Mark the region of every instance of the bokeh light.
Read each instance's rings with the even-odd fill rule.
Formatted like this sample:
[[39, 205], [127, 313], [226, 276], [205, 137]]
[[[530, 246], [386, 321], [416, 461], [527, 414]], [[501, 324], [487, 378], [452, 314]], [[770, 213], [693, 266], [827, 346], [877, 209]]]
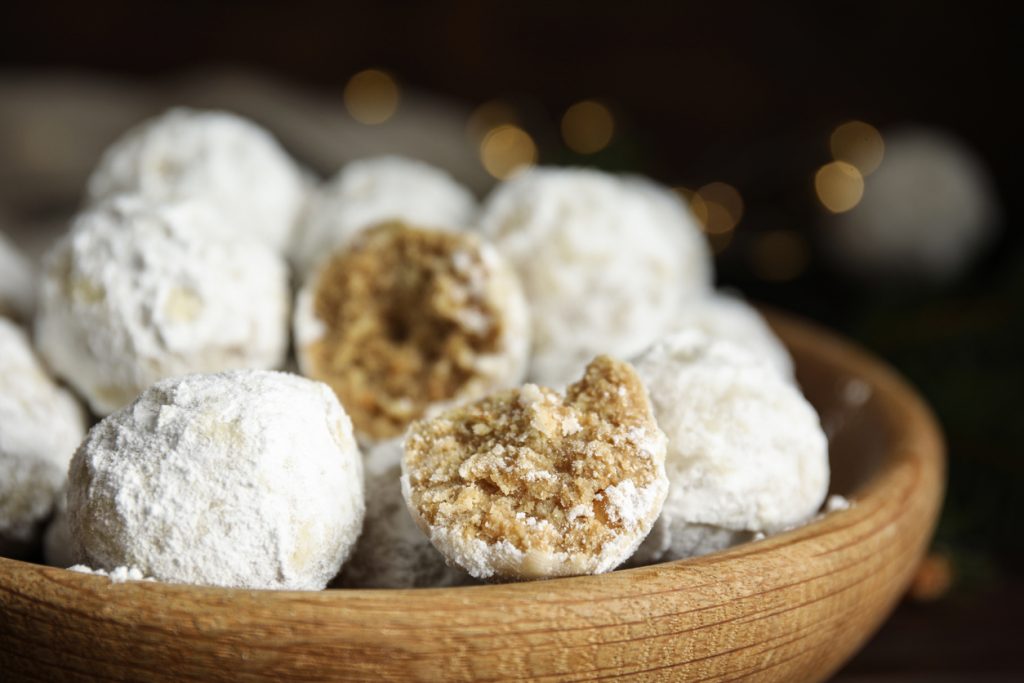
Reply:
[[702, 230], [708, 238], [714, 252], [719, 253], [731, 243], [734, 231], [743, 216], [744, 203], [740, 194], [736, 188], [724, 182], [712, 182], [694, 191], [681, 187], [673, 188], [689, 205]]
[[593, 100], [585, 100], [571, 105], [562, 117], [561, 130], [564, 141], [571, 150], [580, 154], [593, 154], [607, 147], [613, 138], [615, 127], [614, 117], [606, 105]]
[[941, 599], [948, 594], [954, 582], [955, 576], [954, 569], [949, 557], [945, 554], [937, 552], [930, 552], [921, 562], [912, 580], [909, 590], [911, 597], [918, 602], [929, 602]]
[[765, 281], [782, 282], [793, 280], [805, 271], [809, 261], [809, 249], [803, 237], [795, 231], [783, 229], [768, 231], [758, 236], [753, 246], [751, 264], [754, 274]]
[[374, 125], [383, 123], [392, 117], [397, 110], [400, 97], [400, 90], [394, 78], [386, 72], [376, 69], [367, 69], [356, 74], [349, 80], [344, 89], [344, 103], [351, 117], [362, 124]]
[[878, 130], [869, 124], [861, 121], [849, 121], [838, 126], [833, 132], [830, 138], [830, 149], [835, 160], [847, 162], [856, 168], [863, 177], [869, 175], [878, 168], [884, 157], [885, 146], [881, 135]]
[[509, 124], [518, 125], [519, 119], [514, 106], [500, 100], [489, 100], [476, 108], [468, 118], [466, 131], [468, 136], [474, 145], [478, 145], [486, 136], [489, 132], [501, 125]]
[[705, 231], [710, 234], [722, 234], [734, 230], [741, 220], [744, 209], [744, 203], [741, 196], [736, 188], [724, 182], [713, 182], [701, 187], [695, 194], [704, 203], [706, 215], [704, 221]]
[[864, 191], [864, 180], [859, 170], [851, 164], [844, 161], [833, 161], [823, 166], [817, 171], [814, 181], [817, 196], [824, 207], [833, 213], [840, 213], [851, 210], [860, 202]]
[[499, 180], [508, 178], [516, 172], [537, 162], [538, 154], [536, 144], [527, 132], [515, 125], [505, 124], [498, 126], [487, 133], [480, 144], [480, 159], [487, 172]]

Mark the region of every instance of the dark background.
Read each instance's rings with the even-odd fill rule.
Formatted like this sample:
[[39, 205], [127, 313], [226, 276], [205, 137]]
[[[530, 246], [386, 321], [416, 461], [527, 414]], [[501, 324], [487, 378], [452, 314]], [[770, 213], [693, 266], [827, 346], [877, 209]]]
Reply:
[[[782, 7], [766, 3], [433, 2], [56, 2], [41, 0], [0, 6], [0, 68], [7, 70], [72, 69], [152, 82], [209, 66], [243, 66], [313, 89], [340, 93], [351, 74], [368, 67], [387, 68], [404, 85], [474, 105], [496, 97], [514, 103], [540, 148], [541, 162], [593, 164], [607, 169], [641, 171], [667, 183], [694, 186], [721, 179], [739, 188], [747, 207], [731, 246], [719, 255], [719, 282], [740, 287], [750, 297], [810, 316], [853, 337], [894, 364], [928, 397], [946, 431], [950, 454], [948, 497], [923, 585], [840, 677], [845, 680], [1001, 680], [1021, 671], [1017, 647], [1024, 639], [1019, 617], [1024, 607], [1024, 471], [1021, 352], [1024, 347], [1024, 247], [1017, 225], [1022, 203], [1015, 187], [1021, 160], [1021, 111], [1011, 103], [1021, 86], [1017, 50], [1020, 20], [1006, 3], [865, 2]], [[965, 275], [941, 286], [911, 281], [894, 284], [849, 279], [829, 265], [819, 246], [822, 214], [812, 184], [814, 170], [830, 160], [827, 137], [838, 122], [862, 118], [882, 130], [905, 123], [926, 123], [952, 132], [976, 151], [993, 175], [1002, 212], [1001, 232]], [[608, 148], [592, 157], [577, 157], [560, 145], [557, 121], [567, 106], [589, 96], [608, 102], [616, 116], [616, 138]], [[749, 266], [757, 235], [781, 227], [796, 230], [811, 248], [809, 266], [787, 282], [764, 282]]]

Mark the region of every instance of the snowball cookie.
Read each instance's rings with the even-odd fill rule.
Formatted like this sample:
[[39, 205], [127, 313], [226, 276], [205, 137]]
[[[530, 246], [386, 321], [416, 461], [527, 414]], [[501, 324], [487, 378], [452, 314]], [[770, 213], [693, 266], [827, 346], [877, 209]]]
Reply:
[[37, 525], [50, 514], [67, 475], [68, 464], [85, 433], [84, 415], [71, 394], [54, 384], [33, 352], [26, 334], [11, 322], [0, 316], [0, 540], [19, 542], [31, 540]]
[[917, 127], [886, 131], [884, 158], [877, 170], [865, 178], [863, 197], [850, 211], [831, 216], [824, 232], [832, 259], [848, 271], [870, 282], [915, 280], [930, 283], [950, 282], [966, 270], [995, 236], [1001, 214], [995, 183], [990, 170], [976, 152], [963, 141], [943, 131]]
[[69, 471], [68, 518], [76, 560], [93, 568], [111, 570], [120, 566], [134, 567], [160, 581], [232, 587], [319, 590], [335, 575], [355, 544], [364, 516], [362, 460], [347, 416], [329, 387], [294, 375], [260, 370], [237, 370], [216, 374], [188, 376], [161, 381], [145, 391], [135, 402], [96, 424], [74, 456]]
[[707, 297], [684, 306], [675, 318], [674, 330], [697, 329], [713, 340], [726, 340], [744, 348], [776, 369], [783, 376], [792, 380], [794, 373], [793, 362], [789, 352], [756, 309], [740, 298], [726, 293], [715, 293]]
[[361, 439], [372, 441], [401, 436], [408, 424], [439, 405], [478, 398], [496, 389], [514, 385], [522, 379], [528, 359], [529, 325], [525, 300], [515, 274], [494, 249], [472, 234], [414, 228], [398, 223], [388, 223], [360, 233], [348, 246], [336, 252], [308, 280], [298, 298], [295, 319], [296, 351], [303, 374], [331, 385], [345, 406]]
[[674, 559], [717, 550], [750, 537], [752, 533], [774, 533], [805, 522], [817, 512], [827, 493], [829, 478], [827, 441], [816, 412], [796, 388], [765, 361], [727, 340], [716, 341], [693, 329], [670, 336], [652, 347], [636, 361], [636, 369], [648, 387], [658, 423], [668, 437], [666, 468], [671, 486], [662, 514], [638, 560]]
[[137, 193], [154, 200], [202, 199], [220, 209], [228, 219], [234, 235], [257, 239], [282, 252], [290, 246], [298, 214], [305, 199], [306, 188], [301, 171], [269, 133], [252, 122], [230, 113], [175, 108], [128, 131], [106, 151], [88, 181], [87, 195], [92, 202], [121, 193]]
[[712, 267], [709, 249], [692, 216], [675, 194], [652, 182], [632, 177], [622, 178], [592, 170], [542, 168], [529, 170], [498, 186], [486, 201], [481, 218], [481, 228], [518, 271], [531, 307], [534, 342], [529, 378], [537, 382], [561, 386], [579, 375], [584, 365], [599, 352], [627, 358], [639, 353], [668, 331], [683, 302], [703, 295], [710, 287]]
[[366, 515], [361, 536], [352, 555], [343, 567], [337, 585], [343, 587], [382, 588], [444, 587], [468, 584], [473, 580], [464, 571], [447, 565], [444, 558], [414, 522], [402, 496], [400, 481], [401, 474], [402, 444], [398, 439], [379, 443], [367, 452], [364, 462], [366, 469]]
[[170, 376], [242, 367], [271, 368], [282, 364], [288, 347], [289, 286], [287, 268], [280, 256], [259, 242], [239, 240], [229, 242], [213, 237], [221, 217], [214, 210], [197, 201], [155, 202], [135, 196], [121, 196], [97, 205], [76, 217], [71, 230], [46, 257], [35, 329], [41, 352], [53, 369], [85, 397], [96, 414], [105, 415], [125, 405], [156, 380]]
[[382, 156], [354, 161], [348, 164], [332, 179], [311, 193], [300, 221], [293, 259], [300, 272], [307, 273], [327, 254], [347, 242], [361, 230], [385, 221], [400, 220], [418, 225], [460, 228], [473, 222], [478, 206], [473, 195], [443, 170], [423, 162], [396, 156]]
[[36, 272], [31, 263], [0, 230], [0, 315], [27, 321], [31, 317], [35, 303]]
[[663, 504], [668, 486], [664, 467], [665, 437], [656, 425], [646, 390], [631, 365], [602, 356], [591, 362], [582, 379], [569, 386], [565, 396], [530, 383], [412, 425], [406, 438], [402, 480], [403, 494], [417, 522], [440, 552], [474, 576], [525, 579], [608, 572], [628, 558], [648, 533]]

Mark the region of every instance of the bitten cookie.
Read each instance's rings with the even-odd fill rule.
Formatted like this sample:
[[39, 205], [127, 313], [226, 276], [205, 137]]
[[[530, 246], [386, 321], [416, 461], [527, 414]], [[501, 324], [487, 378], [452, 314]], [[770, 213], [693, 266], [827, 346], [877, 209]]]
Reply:
[[645, 388], [630, 365], [601, 356], [590, 363], [583, 378], [568, 387], [565, 396], [530, 383], [414, 424], [406, 437], [403, 464], [403, 494], [417, 522], [442, 554], [474, 576], [525, 579], [608, 572], [628, 558], [647, 534], [659, 513], [669, 485], [664, 470], [665, 436], [656, 426]]
[[338, 251], [308, 280], [299, 295], [295, 315], [295, 339], [300, 368], [305, 375], [330, 384], [352, 417], [358, 437], [369, 442], [400, 436], [410, 422], [447, 403], [474, 399], [519, 382], [525, 372], [529, 343], [528, 313], [516, 276], [495, 250], [473, 235], [415, 228], [392, 222], [361, 233], [349, 246]]

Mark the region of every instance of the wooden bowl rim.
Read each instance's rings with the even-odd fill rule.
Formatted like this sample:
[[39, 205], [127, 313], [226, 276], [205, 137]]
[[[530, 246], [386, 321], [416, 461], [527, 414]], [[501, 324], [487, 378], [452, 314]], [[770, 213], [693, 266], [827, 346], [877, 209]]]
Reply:
[[[649, 578], [671, 572], [702, 572], [727, 563], [732, 559], [755, 554], [784, 562], [793, 547], [855, 526], [859, 503], [875, 498], [906, 498], [920, 494], [921, 481], [935, 477], [944, 482], [944, 443], [936, 419], [921, 397], [890, 366], [840, 336], [817, 325], [785, 313], [769, 309], [764, 314], [793, 353], [809, 352], [828, 364], [848, 370], [856, 366], [855, 376], [871, 384], [884, 412], [898, 408], [899, 419], [891, 420], [893, 445], [880, 469], [865, 483], [845, 496], [854, 503], [849, 509], [829, 513], [799, 528], [706, 556], [617, 571], [600, 575], [562, 578], [530, 582], [493, 584], [446, 588], [390, 589], [330, 589], [322, 591], [286, 591], [228, 588], [152, 582], [109, 583], [108, 578], [0, 557], [0, 591], [31, 592], [38, 578], [66, 585], [104, 582], [126, 598], [136, 598], [144, 593], [147, 600], [173, 600], [184, 593], [222, 605], [252, 606], [253, 600], [282, 605], [290, 602], [344, 609], [333, 614], [342, 619], [365, 602], [368, 608], [381, 606], [383, 601], [450, 608], [454, 601], [471, 609], [476, 601], [534, 600], [543, 595], [545, 604], [554, 596], [570, 596], [585, 600], [597, 584], [603, 593], [619, 593], [623, 598], [643, 594]], [[908, 469], [931, 476], [904, 476]], [[937, 492], [936, 509], [942, 495], [941, 486]]]

